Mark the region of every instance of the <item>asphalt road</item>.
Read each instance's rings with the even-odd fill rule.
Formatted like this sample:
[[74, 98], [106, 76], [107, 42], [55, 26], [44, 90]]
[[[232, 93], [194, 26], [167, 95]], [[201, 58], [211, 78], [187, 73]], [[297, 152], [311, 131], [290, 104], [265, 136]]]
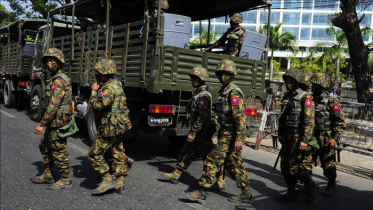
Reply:
[[[285, 184], [278, 165], [277, 170], [271, 169], [277, 155], [266, 151], [257, 151], [245, 145], [242, 155], [245, 162], [245, 166], [251, 181], [251, 188], [254, 199], [253, 204], [239, 204], [228, 202], [227, 197], [241, 193], [227, 173], [227, 190], [220, 192], [209, 192], [206, 203], [202, 205], [188, 201], [183, 194], [183, 190], [193, 190], [198, 189], [198, 179], [201, 175], [202, 163], [200, 158], [196, 160], [182, 176], [179, 184], [175, 185], [161, 180], [159, 175], [160, 171], [170, 172], [174, 169], [179, 149], [170, 143], [164, 136], [140, 133], [140, 137], [126, 153], [136, 161], [129, 175], [125, 177], [125, 183], [126, 195], [120, 195], [110, 192], [100, 196], [93, 196], [89, 193], [95, 188], [99, 182], [87, 159], [87, 154], [90, 144], [86, 132], [84, 121], [78, 121], [81, 131], [68, 139], [68, 146], [71, 157], [71, 175], [74, 188], [53, 191], [47, 190], [45, 184], [35, 184], [30, 181], [32, 177], [43, 172], [42, 158], [39, 151], [38, 146], [41, 136], [33, 134], [37, 123], [30, 120], [27, 110], [23, 109], [7, 109], [0, 103], [1, 119], [1, 209], [35, 209], [39, 210], [46, 209], [166, 209], [237, 209], [372, 209], [373, 201], [373, 181], [338, 171], [337, 186], [337, 195], [331, 198], [327, 198], [320, 195], [314, 203], [310, 204], [305, 203], [305, 196], [298, 196], [298, 203], [279, 203], [274, 200], [275, 196], [286, 191]], [[314, 168], [314, 177], [323, 191], [327, 183], [320, 168]]]

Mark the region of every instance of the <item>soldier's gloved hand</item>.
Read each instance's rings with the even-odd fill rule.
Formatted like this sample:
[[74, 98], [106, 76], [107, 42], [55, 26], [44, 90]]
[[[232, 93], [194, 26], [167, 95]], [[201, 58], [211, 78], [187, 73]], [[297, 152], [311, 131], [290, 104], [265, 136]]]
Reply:
[[99, 86], [97, 82], [95, 84], [94, 82], [91, 86], [91, 89], [94, 90], [98, 90], [100, 86]]
[[331, 145], [330, 146], [330, 148], [335, 148], [336, 144], [337, 144], [336, 140], [332, 138], [333, 139], [330, 139], [326, 145], [325, 146]]
[[37, 134], [41, 134], [43, 132], [44, 128], [45, 127], [40, 127], [42, 126], [38, 125], [35, 130], [34, 133]]
[[189, 142], [193, 142], [195, 138], [190, 134], [189, 133], [187, 140]]
[[303, 142], [301, 142], [300, 145], [300, 150], [305, 150], [307, 147], [309, 145]]
[[240, 152], [242, 149], [242, 141], [235, 141], [235, 150], [236, 152]]

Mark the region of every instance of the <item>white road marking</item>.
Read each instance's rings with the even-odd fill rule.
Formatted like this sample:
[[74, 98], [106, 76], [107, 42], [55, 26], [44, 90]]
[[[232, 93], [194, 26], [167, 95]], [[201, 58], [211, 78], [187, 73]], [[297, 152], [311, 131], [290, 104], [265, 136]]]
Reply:
[[76, 145], [68, 142], [67, 145], [69, 147], [71, 147], [83, 153], [84, 154], [88, 155], [88, 150], [87, 150]]
[[15, 116], [8, 113], [2, 110], [0, 112], [12, 118], [17, 118]]
[[209, 210], [209, 209], [204, 207], [200, 204], [194, 203], [185, 203], [188, 205], [193, 208], [197, 209], [198, 210]]

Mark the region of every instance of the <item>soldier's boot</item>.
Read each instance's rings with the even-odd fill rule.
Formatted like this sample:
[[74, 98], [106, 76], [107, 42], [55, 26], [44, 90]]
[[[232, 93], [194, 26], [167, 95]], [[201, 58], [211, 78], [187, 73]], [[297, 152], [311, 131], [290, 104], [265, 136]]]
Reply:
[[160, 176], [163, 178], [170, 181], [170, 182], [174, 184], [178, 184], [180, 176], [181, 176], [182, 173], [183, 172], [176, 169], [175, 171], [171, 173], [166, 173], [162, 172], [161, 171]]
[[42, 175], [33, 177], [32, 180], [35, 183], [41, 184], [42, 183], [53, 184], [54, 182], [54, 178], [53, 178], [51, 170], [47, 168]]
[[126, 175], [127, 173], [128, 175], [128, 173], [132, 167], [135, 161], [133, 161], [135, 160], [129, 157], [127, 157], [126, 162], [128, 166], [127, 171]]
[[296, 192], [298, 194], [307, 194], [307, 192], [308, 190], [306, 185], [301, 186], [298, 190], [297, 188]]
[[277, 201], [284, 202], [297, 202], [297, 195], [295, 189], [295, 183], [294, 185], [292, 184], [288, 184], [288, 189], [286, 194], [282, 195], [280, 195], [276, 196], [275, 200]]
[[114, 192], [119, 194], [124, 195], [125, 191], [124, 190], [124, 185], [123, 180], [124, 182], [124, 177], [122, 176], [118, 177], [116, 179], [116, 184], [114, 190]]
[[64, 178], [63, 180], [62, 178], [53, 184], [48, 185], [47, 188], [47, 189], [51, 190], [55, 190], [62, 189], [71, 188], [72, 186], [72, 182], [70, 178], [66, 179]]
[[201, 187], [200, 189], [192, 192], [184, 191], [184, 195], [186, 195], [189, 200], [199, 202], [197, 203], [204, 204], [205, 200], [206, 200], [207, 190], [206, 188]]
[[242, 189], [242, 193], [238, 195], [229, 197], [228, 200], [229, 201], [237, 203], [247, 203], [251, 204], [253, 199], [249, 187], [247, 187]]
[[225, 190], [226, 188], [226, 183], [224, 179], [219, 179], [219, 177], [216, 181], [209, 189], [215, 191]]
[[334, 195], [335, 195], [336, 191], [336, 186], [335, 179], [329, 179], [327, 187], [322, 193], [323, 196], [327, 196], [330, 197]]
[[93, 190], [91, 194], [100, 194], [105, 192], [110, 189], [113, 189], [116, 185], [115, 181], [111, 175], [109, 174], [111, 173], [106, 173], [102, 178], [102, 182], [100, 184], [97, 188]]
[[308, 190], [307, 189], [307, 193], [306, 202], [309, 203], [314, 202], [312, 201], [316, 200], [318, 190], [319, 192], [319, 187], [317, 183], [311, 179], [305, 182], [305, 183]]

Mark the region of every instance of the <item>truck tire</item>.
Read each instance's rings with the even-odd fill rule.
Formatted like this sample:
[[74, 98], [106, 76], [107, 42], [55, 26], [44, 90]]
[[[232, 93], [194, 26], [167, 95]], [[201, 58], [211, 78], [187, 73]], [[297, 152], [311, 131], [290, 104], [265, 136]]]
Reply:
[[14, 108], [16, 104], [16, 102], [17, 96], [15, 91], [14, 93], [11, 89], [11, 82], [8, 78], [5, 83], [3, 94], [4, 96], [4, 103], [5, 107], [10, 108]]
[[187, 136], [167, 136], [170, 142], [176, 146], [178, 147], [182, 147], [187, 139]]
[[98, 133], [98, 127], [101, 125], [100, 118], [98, 111], [94, 109], [91, 103], [89, 103], [88, 107], [89, 105], [87, 116], [87, 129], [89, 138], [92, 143], [94, 143], [95, 140]]
[[31, 94], [30, 103], [31, 119], [39, 123], [43, 115], [42, 104], [42, 89], [40, 85], [35, 85], [32, 90]]

